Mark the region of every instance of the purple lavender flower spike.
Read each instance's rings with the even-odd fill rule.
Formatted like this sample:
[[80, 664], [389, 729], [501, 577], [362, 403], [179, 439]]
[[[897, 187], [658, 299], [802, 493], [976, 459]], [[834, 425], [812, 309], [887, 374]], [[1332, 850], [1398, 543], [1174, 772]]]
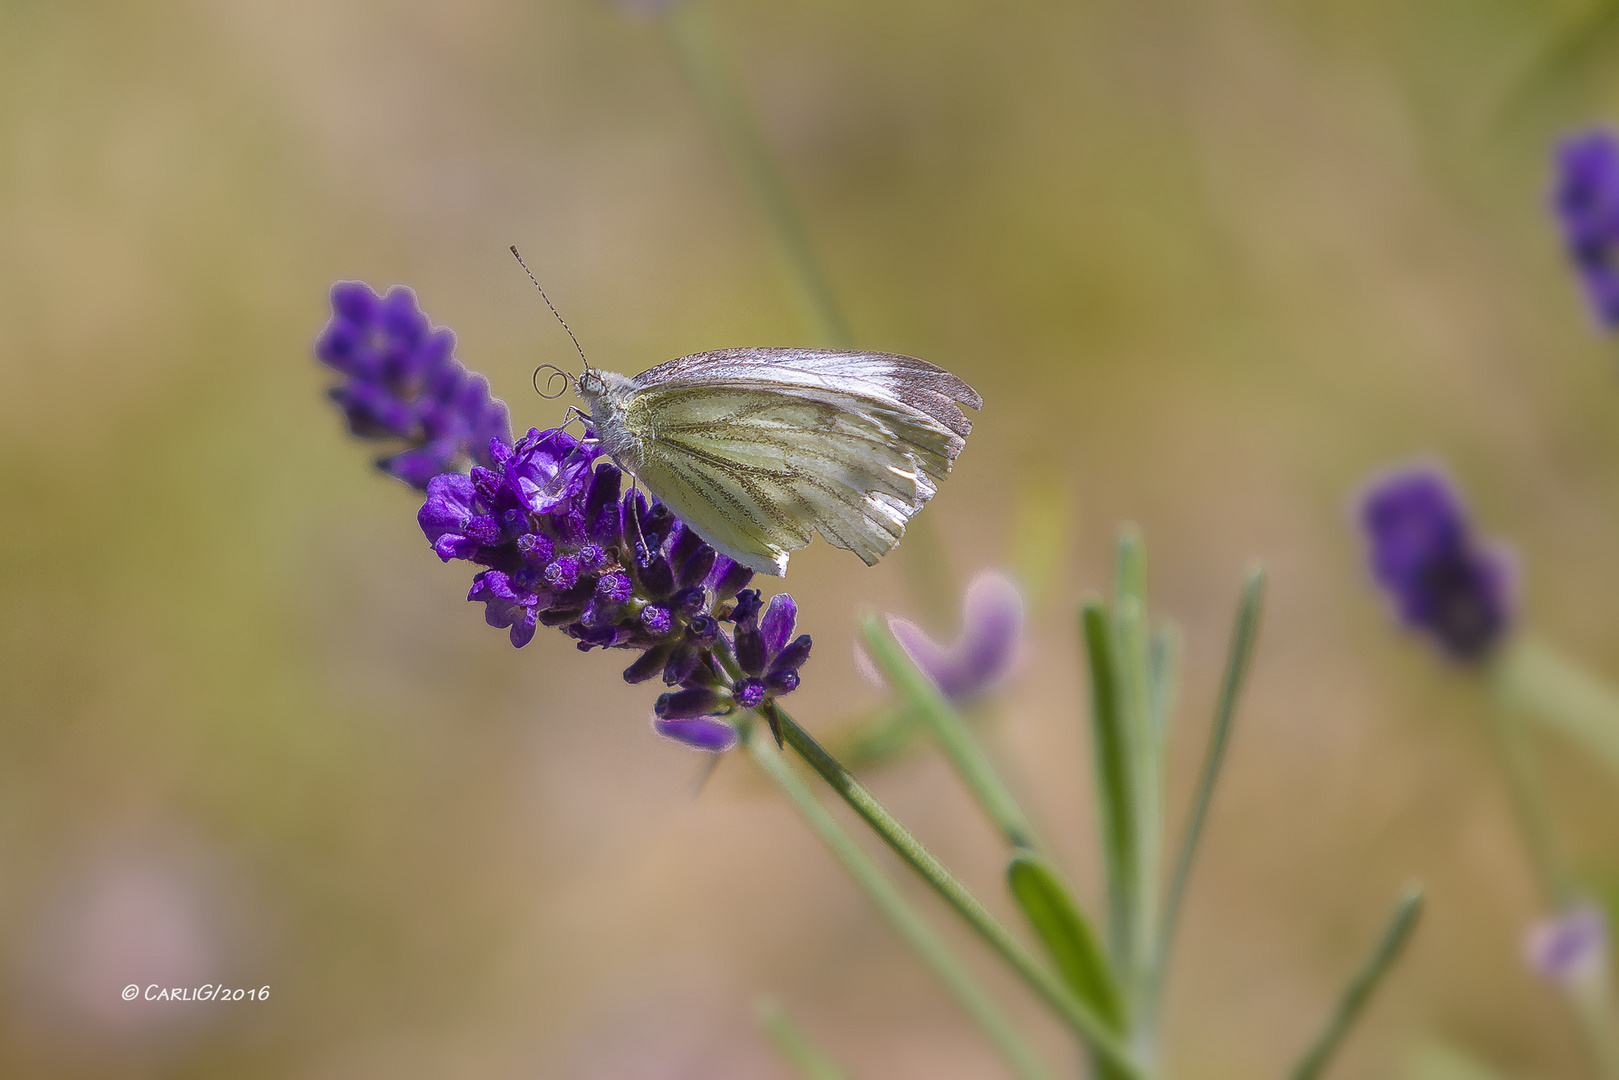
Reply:
[[1596, 905], [1584, 904], [1569, 909], [1558, 917], [1542, 921], [1531, 926], [1524, 939], [1524, 956], [1529, 967], [1542, 977], [1555, 984], [1566, 986], [1600, 976], [1606, 971], [1609, 945], [1606, 918]]
[[693, 748], [714, 753], [724, 752], [734, 746], [738, 740], [737, 731], [732, 725], [723, 721], [704, 717], [670, 720], [656, 718], [653, 722], [654, 728], [659, 734]]
[[391, 450], [378, 461], [379, 467], [422, 491], [434, 475], [463, 470], [473, 463], [489, 464], [486, 448], [491, 438], [511, 440], [505, 404], [490, 396], [486, 380], [465, 370], [454, 358], [454, 335], [445, 328], [433, 329], [411, 290], [396, 286], [382, 299], [362, 282], [339, 282], [332, 290], [333, 317], [314, 345], [317, 357], [346, 378], [329, 393], [345, 414], [352, 434], [391, 444]]
[[[661, 675], [672, 690], [656, 699], [657, 730], [671, 738], [718, 753], [735, 744], [736, 729], [713, 717], [763, 705], [796, 688], [811, 646], [808, 634], [791, 638], [797, 609], [789, 596], [774, 597], [766, 611], [756, 591], [742, 592], [752, 572], [719, 555], [663, 505], [622, 490], [622, 473], [599, 455], [589, 429], [583, 441], [560, 429], [531, 429], [513, 443], [504, 406], [490, 397], [487, 383], [454, 360], [454, 335], [430, 324], [409, 289], [395, 289], [383, 298], [361, 283], [339, 283], [332, 292], [334, 316], [317, 344], [318, 355], [347, 380], [332, 391], [354, 434], [395, 444], [383, 467], [425, 492], [417, 521], [442, 561], [465, 560], [479, 567], [467, 599], [485, 604], [485, 621], [506, 631], [514, 647], [526, 646], [541, 625], [560, 628], [582, 651], [617, 647], [640, 653], [622, 674], [632, 684]], [[746, 671], [737, 677], [731, 657], [743, 657]], [[779, 718], [765, 712], [774, 731]]]
[[[1002, 572], [987, 569], [974, 577], [963, 595], [962, 628], [955, 642], [946, 646], [935, 641], [919, 627], [909, 621], [893, 617], [888, 620], [889, 628], [903, 649], [947, 698], [956, 702], [975, 698], [994, 686], [1015, 668], [1021, 657], [1025, 617], [1023, 599], [1014, 581]], [[857, 646], [857, 663], [880, 685], [882, 678]]]
[[1369, 560], [1375, 581], [1390, 595], [1400, 621], [1432, 638], [1449, 657], [1472, 663], [1484, 659], [1509, 632], [1513, 619], [1514, 579], [1512, 557], [1504, 548], [1479, 541], [1453, 483], [1439, 467], [1427, 462], [1392, 470], [1371, 481], [1359, 500], [1359, 522], [1367, 540]]
[[1619, 328], [1619, 136], [1607, 128], [1594, 128], [1566, 139], [1557, 149], [1552, 203], [1563, 230], [1566, 250], [1579, 275], [1591, 307], [1598, 320], [1609, 329]]

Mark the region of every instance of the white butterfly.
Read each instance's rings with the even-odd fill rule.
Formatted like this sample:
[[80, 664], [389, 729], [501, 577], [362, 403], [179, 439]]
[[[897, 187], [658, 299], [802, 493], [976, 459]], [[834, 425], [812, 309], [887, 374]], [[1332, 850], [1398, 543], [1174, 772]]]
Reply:
[[831, 544], [853, 551], [871, 566], [896, 545], [910, 519], [933, 495], [963, 447], [972, 425], [960, 406], [981, 407], [981, 397], [961, 379], [926, 361], [893, 354], [797, 349], [731, 349], [677, 358], [632, 377], [587, 367], [577, 382], [601, 448], [715, 549], [756, 572], [784, 575], [790, 551], [806, 546], [818, 530]]

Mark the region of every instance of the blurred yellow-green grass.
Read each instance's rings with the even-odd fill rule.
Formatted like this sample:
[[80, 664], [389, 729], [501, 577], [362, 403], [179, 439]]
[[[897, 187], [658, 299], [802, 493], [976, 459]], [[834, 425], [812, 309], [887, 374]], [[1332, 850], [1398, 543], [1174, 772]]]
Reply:
[[[693, 798], [699, 758], [652, 735], [649, 688], [622, 685], [619, 660], [544, 632], [519, 653], [465, 601], [466, 567], [440, 565], [416, 529], [412, 494], [372, 473], [329, 406], [310, 350], [333, 279], [410, 284], [526, 428], [561, 416], [528, 385], [536, 363], [570, 364], [571, 348], [505, 249], [516, 242], [597, 363], [629, 372], [701, 348], [813, 342], [756, 214], [655, 23], [604, 2], [56, 4], [15, 0], [0, 7], [0, 470], [7, 524], [0, 537], [0, 1075], [38, 1077], [785, 1077], [751, 1018], [755, 999], [774, 994], [821, 1044], [863, 1077], [997, 1076], [1002, 1065], [740, 758]], [[1072, 610], [1083, 590], [1103, 586], [1117, 523], [1139, 521], [1150, 543], [1155, 608], [1185, 625], [1188, 668], [1169, 791], [1175, 818], [1188, 799], [1243, 562], [1262, 557], [1274, 578], [1251, 691], [1190, 895], [1166, 1019], [1170, 1071], [1210, 1079], [1277, 1075], [1305, 1043], [1408, 876], [1430, 885], [1429, 917], [1333, 1075], [1387, 1077], [1422, 1039], [1463, 1045], [1519, 1076], [1575, 1076], [1582, 1067], [1567, 1017], [1517, 959], [1522, 928], [1541, 912], [1483, 733], [1478, 689], [1396, 633], [1365, 582], [1345, 503], [1370, 469], [1426, 453], [1450, 464], [1487, 530], [1519, 546], [1528, 619], [1599, 669], [1619, 670], [1619, 401], [1614, 352], [1583, 312], [1544, 212], [1549, 145], [1619, 105], [1600, 73], [1552, 81], [1505, 107], [1540, 51], [1586, 8], [1521, 0], [1291, 3], [1263, 0], [765, 4], [707, 3], [862, 344], [929, 357], [973, 382], [987, 402], [955, 475], [924, 515], [953, 575], [1012, 560], [1014, 492], [1059, 489], [1076, 512], [1040, 596], [1036, 641], [989, 740], [1088, 900], [1100, 903]], [[873, 570], [820, 543], [794, 558], [791, 587], [816, 646], [794, 714], [821, 731], [876, 701], [850, 656], [861, 604], [923, 616], [951, 602], [917, 594], [910, 547]], [[875, 791], [1009, 920], [996, 838], [932, 754], [874, 773]], [[1547, 744], [1559, 823], [1587, 874], [1612, 881], [1619, 851], [1612, 786], [1574, 751]], [[905, 880], [1064, 1071], [1080, 1060], [1057, 1025]], [[123, 1003], [123, 985], [165, 980], [272, 989], [267, 1002]]]

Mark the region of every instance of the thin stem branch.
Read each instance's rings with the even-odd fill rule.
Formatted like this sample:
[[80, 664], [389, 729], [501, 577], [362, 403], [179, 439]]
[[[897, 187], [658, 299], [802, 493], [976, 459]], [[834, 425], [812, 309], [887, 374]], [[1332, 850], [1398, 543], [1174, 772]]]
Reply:
[[847, 1074], [800, 1030], [779, 1002], [768, 1000], [760, 1003], [757, 1009], [758, 1020], [778, 1051], [793, 1067], [802, 1080], [847, 1080]]
[[1577, 896], [1572, 879], [1554, 839], [1543, 790], [1538, 778], [1521, 716], [1509, 705], [1499, 703], [1491, 711], [1491, 727], [1512, 806], [1518, 821], [1536, 878], [1548, 906], [1553, 910], [1561, 910]]
[[723, 54], [715, 34], [699, 5], [688, 0], [670, 5], [661, 22], [712, 126], [726, 147], [756, 199], [769, 226], [796, 293], [812, 317], [825, 344], [839, 348], [850, 348], [854, 339], [816, 254], [802, 217], [746, 101], [735, 72]]
[[875, 614], [869, 612], [861, 618], [861, 628], [874, 662], [931, 733], [933, 738], [994, 825], [1014, 848], [1034, 849], [1036, 845], [1033, 827], [957, 712], [932, 681], [914, 663]]
[[1346, 987], [1334, 1012], [1326, 1026], [1291, 1073], [1291, 1080], [1314, 1080], [1322, 1073], [1376, 988], [1399, 956], [1417, 923], [1423, 906], [1423, 895], [1420, 887], [1412, 887], [1402, 896], [1378, 945], [1363, 968]]
[[1023, 1080], [1043, 1080], [1049, 1075], [1040, 1060], [968, 970], [941, 939], [913, 909], [876, 863], [836, 821], [789, 765], [768, 736], [761, 736], [750, 722], [744, 729], [745, 744], [764, 772], [781, 788], [806, 822], [823, 841], [876, 908], [930, 970]]
[[1246, 578], [1236, 617], [1217, 708], [1186, 830], [1168, 887], [1157, 936], [1150, 984], [1146, 999], [1149, 1012], [1155, 1017], [1162, 997], [1172, 943], [1190, 875], [1227, 750], [1251, 658], [1263, 604], [1265, 577], [1263, 568], [1254, 567]]
[[1132, 1080], [1146, 1080], [1147, 1074], [1097, 1012], [1079, 1001], [1054, 972], [1042, 966], [1024, 946], [902, 825], [806, 731], [773, 702], [763, 708], [773, 710], [786, 741], [895, 852], [988, 943], [1052, 1010], [1082, 1037], [1096, 1054], [1118, 1070], [1120, 1076]]

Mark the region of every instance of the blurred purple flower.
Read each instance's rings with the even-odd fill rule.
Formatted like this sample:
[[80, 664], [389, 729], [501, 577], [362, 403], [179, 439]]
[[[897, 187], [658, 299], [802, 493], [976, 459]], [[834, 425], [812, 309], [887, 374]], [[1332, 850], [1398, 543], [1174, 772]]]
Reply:
[[[758, 591], [745, 590], [753, 572], [720, 555], [664, 507], [634, 491], [622, 496], [622, 473], [596, 451], [592, 432], [581, 441], [560, 429], [532, 430], [512, 444], [503, 405], [489, 406], [486, 383], [450, 358], [453, 334], [430, 330], [409, 289], [395, 288], [383, 300], [361, 283], [341, 283], [333, 288], [334, 318], [316, 347], [322, 358], [352, 379], [332, 392], [357, 435], [421, 442], [383, 465], [426, 491], [417, 522], [442, 561], [466, 560], [480, 567], [467, 598], [484, 604], [486, 622], [507, 632], [514, 647], [527, 645], [540, 625], [560, 627], [584, 652], [599, 647], [637, 650], [641, 654], [622, 674], [632, 684], [660, 676], [673, 690], [656, 701], [657, 731], [686, 744], [721, 751], [736, 741], [734, 727], [711, 717], [757, 707], [796, 688], [811, 645], [808, 634], [790, 639], [797, 610], [790, 596], [776, 596], [761, 619]], [[483, 402], [470, 412], [433, 411], [422, 386], [459, 385], [455, 400]], [[448, 449], [434, 432], [453, 432]]]
[[1557, 917], [1539, 922], [1530, 927], [1524, 939], [1524, 957], [1531, 969], [1550, 982], [1561, 985], [1582, 981], [1605, 971], [1608, 957], [1608, 937], [1606, 920], [1601, 910], [1594, 905], [1584, 904], [1569, 909]]
[[1479, 542], [1454, 484], [1436, 464], [1421, 463], [1389, 471], [1370, 482], [1359, 500], [1358, 520], [1367, 541], [1370, 565], [1375, 580], [1390, 595], [1401, 622], [1432, 637], [1449, 656], [1462, 661], [1478, 661], [1487, 655], [1507, 633], [1512, 624], [1514, 580], [1512, 557], [1503, 547]]
[[[957, 701], [970, 699], [993, 687], [1011, 671], [1021, 659], [1025, 620], [1024, 601], [1016, 584], [1008, 575], [996, 570], [984, 570], [974, 577], [964, 593], [962, 608], [962, 628], [954, 643], [942, 646], [915, 624], [893, 616], [888, 619], [889, 629], [920, 670], [929, 677], [946, 697]], [[863, 649], [856, 645], [856, 662], [874, 684], [882, 685], [883, 679]]]
[[1563, 230], [1566, 249], [1579, 275], [1590, 304], [1599, 321], [1610, 329], [1619, 328], [1619, 135], [1606, 128], [1594, 128], [1565, 139], [1557, 149], [1552, 203]]
[[377, 461], [378, 467], [422, 491], [431, 478], [442, 473], [466, 470], [471, 464], [491, 465], [486, 452], [492, 438], [511, 442], [506, 405], [490, 396], [487, 380], [466, 370], [453, 356], [455, 338], [448, 329], [431, 327], [412, 290], [397, 285], [381, 298], [363, 282], [338, 282], [331, 291], [332, 317], [314, 345], [317, 357], [346, 378], [328, 393], [344, 412], [353, 435], [390, 444], [390, 451]]

